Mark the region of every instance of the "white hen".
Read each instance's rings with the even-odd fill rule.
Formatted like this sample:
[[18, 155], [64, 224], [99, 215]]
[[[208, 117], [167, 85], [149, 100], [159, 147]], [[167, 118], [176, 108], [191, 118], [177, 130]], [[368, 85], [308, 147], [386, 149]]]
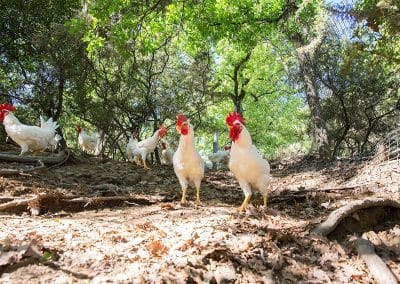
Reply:
[[126, 153], [128, 161], [132, 162], [134, 159], [133, 152], [136, 148], [138, 143], [137, 136], [136, 132], [133, 131], [130, 136], [128, 143], [126, 146]]
[[0, 104], [0, 121], [4, 121], [3, 122], [7, 135], [13, 140], [21, 147], [21, 151], [20, 156], [30, 151], [35, 153], [44, 151], [45, 149], [49, 147], [54, 140], [56, 133], [56, 129], [60, 126], [50, 118], [43, 127], [31, 126], [23, 124], [16, 118], [12, 112], [16, 110], [14, 106], [7, 104]]
[[186, 204], [187, 202], [186, 198], [188, 186], [193, 184], [196, 189], [196, 204], [200, 204], [200, 190], [201, 182], [204, 176], [204, 162], [195, 147], [194, 131], [192, 125], [188, 121], [186, 117], [182, 115], [178, 115], [177, 118], [176, 127], [177, 131], [181, 134], [178, 147], [173, 157], [173, 165], [176, 176], [177, 175], [182, 191], [182, 195], [181, 204]]
[[163, 159], [165, 164], [167, 165], [171, 165], [172, 164], [173, 154], [174, 154], [173, 151], [168, 143], [168, 142], [162, 140], [161, 142], [161, 146], [162, 152], [161, 150], [161, 155]]
[[92, 153], [96, 156], [100, 154], [102, 149], [103, 143], [101, 136], [98, 132], [93, 132], [95, 133], [88, 134], [78, 125], [76, 128], [78, 135], [78, 142], [83, 151], [87, 152], [88, 153]]
[[228, 149], [231, 149], [229, 148], [227, 149], [221, 150], [219, 150], [215, 153], [208, 155], [208, 158], [211, 162], [216, 164], [218, 168], [218, 165], [222, 165], [224, 164], [226, 165], [229, 161], [230, 152]]
[[150, 137], [137, 143], [136, 149], [133, 152], [134, 157], [135, 155], [135, 160], [141, 161], [143, 163], [143, 167], [146, 169], [150, 169], [147, 165], [146, 160], [147, 156], [153, 152], [154, 152], [159, 140], [165, 136], [167, 132], [167, 128], [164, 125], [160, 126], [158, 130], [156, 130], [154, 134]]

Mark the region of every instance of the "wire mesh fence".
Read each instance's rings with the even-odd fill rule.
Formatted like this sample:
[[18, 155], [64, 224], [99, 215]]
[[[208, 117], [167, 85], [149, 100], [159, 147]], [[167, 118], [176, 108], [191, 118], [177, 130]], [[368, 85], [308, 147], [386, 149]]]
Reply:
[[388, 161], [392, 160], [396, 160], [399, 161], [400, 159], [400, 128], [398, 128], [388, 134], [385, 142], [387, 149], [387, 159]]

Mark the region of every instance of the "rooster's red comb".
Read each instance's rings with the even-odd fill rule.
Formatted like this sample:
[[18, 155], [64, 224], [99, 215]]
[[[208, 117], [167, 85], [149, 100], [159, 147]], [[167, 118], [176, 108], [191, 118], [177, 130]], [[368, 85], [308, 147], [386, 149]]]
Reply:
[[226, 124], [232, 126], [235, 121], [238, 120], [243, 124], [245, 124], [245, 120], [241, 115], [240, 113], [234, 112], [230, 112], [226, 117]]
[[0, 104], [0, 112], [4, 110], [7, 111], [16, 111], [16, 108], [12, 105], [8, 103], [3, 103], [5, 104]]
[[187, 120], [186, 116], [182, 115], [183, 114], [178, 114], [177, 117], [176, 125], [179, 126], [181, 126], [184, 122], [188, 121]]

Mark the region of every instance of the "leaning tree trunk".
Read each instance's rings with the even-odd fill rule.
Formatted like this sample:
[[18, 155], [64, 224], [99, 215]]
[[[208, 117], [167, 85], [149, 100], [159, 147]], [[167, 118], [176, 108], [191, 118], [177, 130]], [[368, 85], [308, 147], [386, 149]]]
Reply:
[[312, 127], [313, 131], [313, 138], [317, 152], [321, 155], [322, 158], [328, 158], [330, 155], [330, 149], [328, 139], [327, 131], [325, 122], [321, 114], [321, 109], [319, 96], [316, 84], [316, 77], [314, 69], [312, 62], [312, 54], [311, 54], [303, 48], [304, 46], [300, 36], [294, 38], [296, 46], [297, 57], [301, 70], [301, 75], [304, 82], [305, 89], [307, 100], [310, 110]]

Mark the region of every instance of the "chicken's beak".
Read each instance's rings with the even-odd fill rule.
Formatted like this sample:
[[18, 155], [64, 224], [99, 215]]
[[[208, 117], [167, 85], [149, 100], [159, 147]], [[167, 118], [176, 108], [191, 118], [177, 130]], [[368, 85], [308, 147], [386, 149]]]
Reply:
[[234, 128], [233, 127], [233, 125], [226, 124], [228, 125], [226, 126], [230, 129]]
[[177, 125], [176, 125], [176, 129], [180, 134], [181, 126]]

